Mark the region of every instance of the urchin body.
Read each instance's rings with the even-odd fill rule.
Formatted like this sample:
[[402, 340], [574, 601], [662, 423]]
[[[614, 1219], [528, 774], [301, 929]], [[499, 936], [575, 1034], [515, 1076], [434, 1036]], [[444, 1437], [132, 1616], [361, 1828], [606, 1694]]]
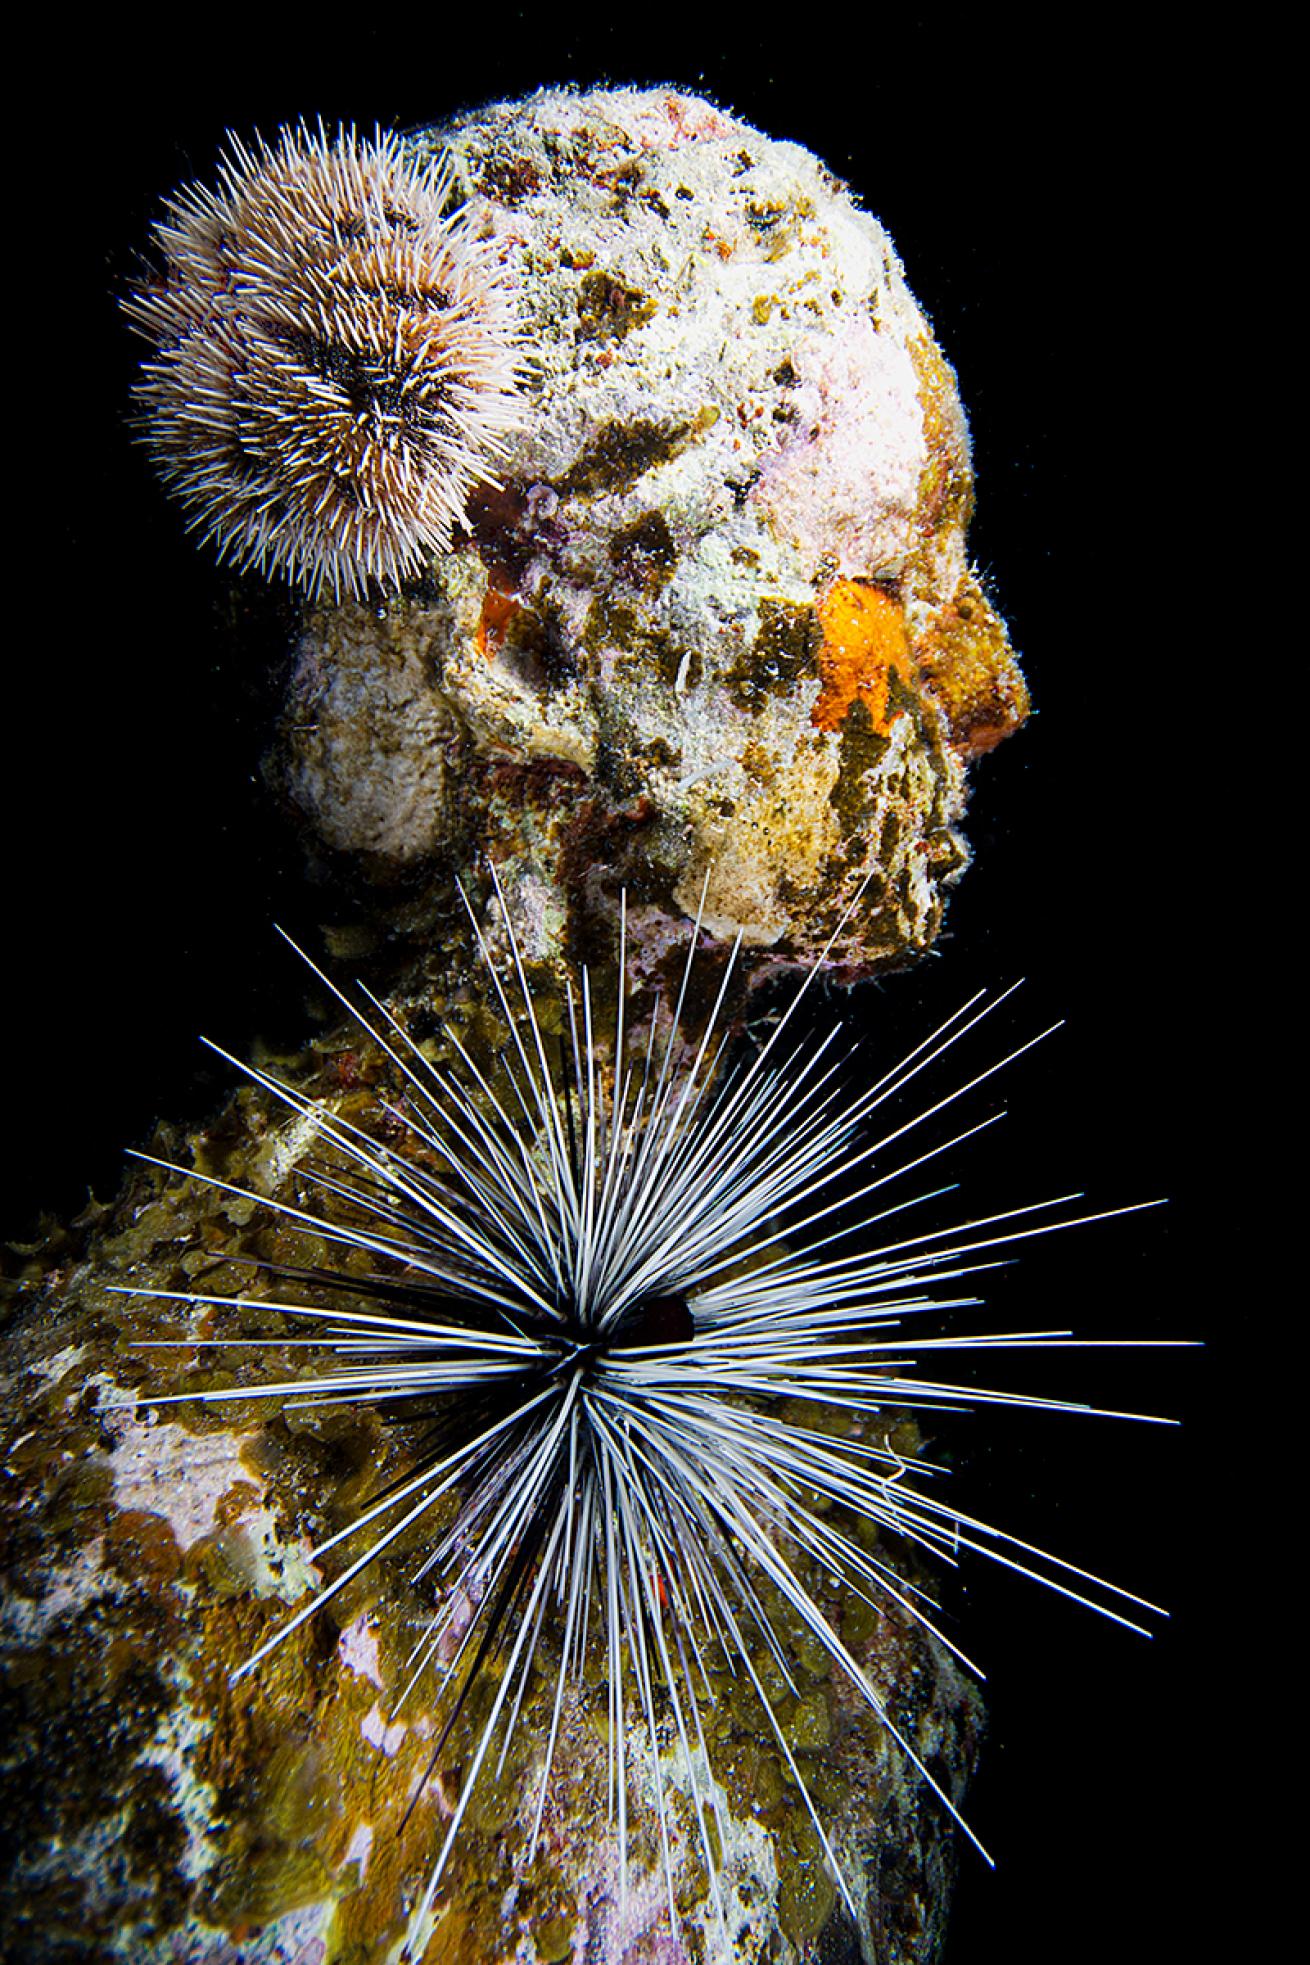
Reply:
[[477, 236], [465, 209], [450, 210], [448, 181], [439, 164], [410, 160], [393, 134], [365, 141], [349, 130], [333, 140], [301, 129], [249, 150], [234, 140], [214, 189], [195, 184], [175, 195], [153, 235], [163, 272], [128, 299], [126, 311], [156, 347], [138, 387], [150, 448], [197, 529], [236, 567], [282, 573], [314, 595], [361, 596], [416, 576], [428, 555], [447, 548], [473, 486], [491, 477], [504, 435], [519, 418], [514, 301], [510, 276], [494, 244]]

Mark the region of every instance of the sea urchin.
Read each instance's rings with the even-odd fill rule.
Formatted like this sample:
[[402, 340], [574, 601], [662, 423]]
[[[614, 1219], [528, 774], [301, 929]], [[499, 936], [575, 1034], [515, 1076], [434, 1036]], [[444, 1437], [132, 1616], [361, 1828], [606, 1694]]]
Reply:
[[329, 136], [300, 127], [249, 148], [233, 137], [214, 190], [195, 183], [174, 195], [153, 234], [162, 269], [125, 300], [126, 312], [155, 347], [138, 385], [148, 444], [196, 529], [234, 566], [284, 573], [315, 596], [365, 595], [373, 584], [392, 588], [420, 570], [425, 556], [446, 548], [473, 486], [492, 477], [505, 432], [520, 418], [513, 288], [494, 241], [476, 236], [465, 209], [451, 210], [449, 176], [439, 165], [412, 158], [390, 132], [364, 141], [351, 129]]
[[[919, 1183], [895, 1202], [883, 1193], [989, 1122], [928, 1147], [910, 1143], [917, 1130], [1011, 1061], [994, 1063], [908, 1118], [888, 1118], [888, 1104], [1003, 1001], [973, 999], [874, 1085], [852, 1090], [836, 1029], [821, 1041], [796, 1040], [794, 1014], [817, 967], [756, 1055], [733, 1064], [720, 1022], [735, 950], [702, 1035], [685, 1028], [698, 919], [677, 1003], [635, 1031], [621, 983], [613, 1031], [601, 1035], [587, 971], [564, 989], [555, 1050], [502, 901], [503, 964], [478, 935], [505, 1049], [490, 1065], [447, 1029], [450, 1063], [435, 1064], [377, 999], [359, 1021], [393, 1073], [400, 1102], [381, 1105], [376, 1134], [258, 1069], [242, 1067], [313, 1129], [326, 1155], [312, 1166], [309, 1193], [269, 1201], [200, 1171], [189, 1176], [261, 1203], [348, 1253], [348, 1263], [270, 1271], [291, 1300], [146, 1290], [205, 1315], [214, 1306], [283, 1314], [307, 1332], [300, 1355], [327, 1361], [274, 1381], [169, 1396], [384, 1405], [426, 1422], [416, 1465], [314, 1551], [354, 1544], [350, 1557], [241, 1668], [241, 1677], [418, 1525], [433, 1525], [417, 1575], [442, 1578], [441, 1604], [414, 1646], [408, 1690], [428, 1665], [445, 1669], [454, 1696], [428, 1772], [433, 1772], [460, 1711], [478, 1709], [457, 1795], [410, 1928], [411, 1957], [421, 1954], [441, 1878], [473, 1793], [503, 1757], [535, 1674], [549, 1681], [529, 1844], [536, 1843], [568, 1709], [585, 1676], [606, 1687], [610, 1806], [625, 1875], [635, 1742], [672, 1755], [713, 1899], [718, 1904], [716, 1786], [706, 1732], [707, 1671], [726, 1669], [757, 1694], [762, 1725], [786, 1763], [838, 1887], [854, 1903], [777, 1705], [791, 1687], [797, 1633], [865, 1701], [958, 1821], [955, 1803], [917, 1753], [823, 1601], [832, 1588], [917, 1622], [951, 1648], [926, 1597], [859, 1524], [949, 1563], [973, 1551], [1132, 1626], [1149, 1604], [958, 1510], [935, 1489], [940, 1470], [898, 1451], [896, 1425], [916, 1412], [992, 1404], [1054, 1407], [1061, 1403], [941, 1380], [928, 1366], [942, 1352], [1068, 1344], [1067, 1331], [978, 1334], [931, 1328], [931, 1320], [977, 1302], [958, 1285], [1001, 1245], [1071, 1223], [1066, 1213], [1035, 1223], [1032, 1208], [916, 1233], [886, 1222], [947, 1190]], [[653, 1800], [670, 1917], [678, 1926], [671, 1841], [680, 1833], [657, 1776]]]

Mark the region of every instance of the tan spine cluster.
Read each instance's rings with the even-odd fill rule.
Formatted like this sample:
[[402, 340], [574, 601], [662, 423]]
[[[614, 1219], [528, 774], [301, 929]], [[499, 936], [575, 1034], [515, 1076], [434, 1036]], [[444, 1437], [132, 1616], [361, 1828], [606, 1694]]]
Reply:
[[156, 346], [137, 386], [151, 450], [195, 527], [234, 566], [284, 574], [316, 596], [364, 595], [416, 576], [431, 553], [446, 550], [473, 486], [494, 479], [507, 432], [521, 419], [513, 282], [494, 241], [474, 235], [466, 208], [450, 209], [449, 177], [440, 166], [411, 158], [391, 133], [363, 141], [352, 129], [333, 137], [301, 127], [250, 149], [233, 139], [214, 190], [195, 184], [174, 195], [154, 232], [162, 272], [125, 302], [130, 317]]

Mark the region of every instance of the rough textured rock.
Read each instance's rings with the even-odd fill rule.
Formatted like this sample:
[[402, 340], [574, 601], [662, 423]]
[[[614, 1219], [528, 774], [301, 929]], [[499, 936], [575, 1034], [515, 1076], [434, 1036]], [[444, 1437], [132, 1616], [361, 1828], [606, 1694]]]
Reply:
[[968, 435], [954, 382], [883, 230], [808, 151], [766, 137], [696, 98], [660, 91], [538, 95], [414, 139], [421, 149], [447, 144], [470, 209], [516, 271], [529, 407], [497, 490], [474, 496], [463, 533], [417, 588], [380, 606], [323, 607], [307, 617], [278, 763], [282, 783], [321, 841], [382, 873], [499, 859], [517, 916], [540, 923], [540, 954], [607, 944], [620, 884], [634, 905], [635, 957], [657, 967], [671, 927], [695, 912], [707, 880], [706, 925], [756, 950], [755, 974], [817, 954], [864, 882], [868, 885], [831, 959], [861, 974], [929, 947], [968, 851], [959, 832], [967, 761], [1018, 726], [1028, 703], [1004, 630], [968, 567], [964, 536], [973, 497]]

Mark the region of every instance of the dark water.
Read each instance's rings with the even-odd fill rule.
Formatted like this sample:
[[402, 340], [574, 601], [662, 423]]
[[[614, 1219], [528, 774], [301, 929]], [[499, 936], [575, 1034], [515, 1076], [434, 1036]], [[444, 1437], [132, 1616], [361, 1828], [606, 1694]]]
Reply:
[[584, 17], [539, 26], [511, 15], [494, 45], [430, 44], [428, 84], [414, 49], [367, 30], [348, 48], [195, 46], [167, 78], [117, 41], [81, 51], [57, 113], [68, 121], [41, 183], [48, 212], [69, 228], [41, 319], [42, 459], [53, 489], [12, 572], [33, 629], [8, 653], [12, 721], [4, 781], [10, 1153], [2, 1193], [3, 1232], [28, 1232], [39, 1208], [66, 1214], [115, 1188], [123, 1145], [143, 1141], [158, 1113], [194, 1118], [223, 1091], [194, 1042], [201, 1030], [238, 1051], [304, 1027], [299, 976], [273, 939], [273, 919], [303, 931], [325, 915], [257, 777], [269, 661], [285, 627], [262, 605], [237, 634], [222, 589], [163, 499], [123, 428], [135, 349], [110, 300], [128, 277], [158, 192], [208, 168], [224, 127], [268, 126], [302, 113], [406, 124], [550, 80], [670, 78], [701, 87], [771, 133], [805, 142], [849, 178], [889, 227], [973, 419], [980, 507], [971, 544], [1021, 651], [1039, 710], [1028, 730], [978, 768], [968, 829], [978, 859], [954, 901], [939, 960], [866, 993], [856, 1014], [890, 1052], [981, 983], [1030, 976], [1026, 1028], [1065, 1015], [1071, 1028], [1015, 1073], [1003, 1146], [970, 1169], [976, 1193], [999, 1203], [1077, 1185], [1107, 1205], [1167, 1192], [1171, 1207], [1052, 1247], [1001, 1274], [989, 1290], [1001, 1321], [1069, 1324], [1106, 1334], [1218, 1335], [1220, 1347], [1200, 1362], [1188, 1356], [1071, 1359], [1057, 1388], [1070, 1395], [1190, 1416], [1181, 1437], [1109, 1422], [1019, 1420], [977, 1429], [970, 1500], [991, 1515], [1171, 1606], [1175, 1623], [1149, 1646], [1006, 1579], [972, 1577], [956, 1608], [974, 1654], [989, 1668], [993, 1735], [970, 1818], [1002, 1863], [994, 1878], [966, 1858], [948, 1961], [1211, 1955], [1187, 1949], [1202, 1909], [1214, 1717], [1201, 1703], [1208, 1642], [1222, 1613], [1202, 1584], [1218, 1536], [1216, 1358], [1228, 1328], [1217, 1333], [1210, 1267], [1220, 1216], [1208, 1187], [1213, 1102], [1224, 1095], [1215, 975], [1232, 962], [1228, 889], [1212, 875], [1220, 843], [1204, 749], [1213, 706], [1207, 546], [1188, 527], [1206, 461], [1191, 431], [1202, 378], [1190, 296], [1196, 289], [1205, 191], [1179, 173], [1193, 136], [1175, 69], [1119, 62], [1107, 46], [1053, 48], [1044, 81], [983, 38], [944, 61], [943, 34], [930, 22], [815, 46], [803, 21], [764, 49], [719, 33], [593, 31]]

